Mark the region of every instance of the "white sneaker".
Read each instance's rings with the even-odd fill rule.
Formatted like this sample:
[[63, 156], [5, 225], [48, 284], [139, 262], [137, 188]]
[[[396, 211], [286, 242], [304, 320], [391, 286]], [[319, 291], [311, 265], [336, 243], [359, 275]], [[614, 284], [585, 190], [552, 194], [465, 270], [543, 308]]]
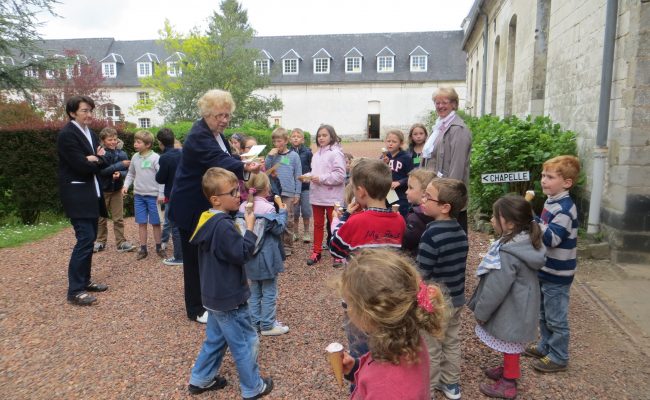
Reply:
[[265, 330], [261, 331], [261, 335], [264, 336], [277, 336], [285, 334], [289, 332], [289, 327], [280, 323], [280, 322], [276, 321], [274, 324], [273, 328], [269, 330]]
[[203, 311], [205, 312], [201, 315], [196, 317], [196, 320], [198, 323], [207, 324], [208, 318], [208, 313], [207, 311]]

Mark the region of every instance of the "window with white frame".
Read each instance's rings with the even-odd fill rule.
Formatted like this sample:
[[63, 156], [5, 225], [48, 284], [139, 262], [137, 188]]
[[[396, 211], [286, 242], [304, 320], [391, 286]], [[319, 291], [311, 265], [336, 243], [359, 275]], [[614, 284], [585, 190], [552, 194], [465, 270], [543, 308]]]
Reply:
[[361, 57], [349, 57], [347, 58], [346, 59], [346, 68], [345, 72], [348, 73], [358, 73], [362, 72], [361, 63]]
[[427, 56], [425, 55], [414, 55], [409, 59], [411, 60], [410, 67], [410, 71], [413, 72], [426, 72], [427, 70]]
[[45, 71], [45, 75], [46, 79], [55, 79], [56, 77], [55, 71], [49, 69]]
[[262, 75], [269, 75], [270, 73], [270, 64], [269, 60], [255, 60], [255, 70], [257, 74]]
[[109, 104], [105, 106], [104, 111], [104, 117], [115, 122], [119, 121], [121, 116], [121, 111], [120, 107], [114, 104]]
[[140, 128], [150, 128], [151, 126], [151, 122], [150, 118], [139, 118], [138, 120], [138, 124]]
[[115, 78], [116, 76], [116, 63], [102, 63], [102, 76], [105, 78]]
[[143, 77], [152, 76], [152, 63], [150, 62], [138, 62], [137, 65], [137, 76], [139, 77]]
[[325, 74], [329, 73], [330, 69], [330, 59], [328, 58], [316, 58], [314, 59], [314, 63], [313, 72], [316, 74]]
[[148, 92], [137, 92], [137, 99], [139, 104], [149, 104], [150, 102], [150, 96]]
[[294, 74], [298, 74], [298, 59], [286, 59], [284, 60], [283, 61], [283, 74], [287, 75]]
[[180, 67], [179, 62], [175, 61], [169, 61], [171, 62], [167, 62], [167, 74], [172, 77], [182, 76], [182, 71]]
[[393, 65], [394, 57], [392, 56], [380, 56], [378, 57], [377, 58], [377, 72], [393, 72], [394, 70], [394, 63]]
[[29, 67], [25, 69], [24, 72], [25, 77], [32, 78], [38, 78], [38, 70], [34, 67]]

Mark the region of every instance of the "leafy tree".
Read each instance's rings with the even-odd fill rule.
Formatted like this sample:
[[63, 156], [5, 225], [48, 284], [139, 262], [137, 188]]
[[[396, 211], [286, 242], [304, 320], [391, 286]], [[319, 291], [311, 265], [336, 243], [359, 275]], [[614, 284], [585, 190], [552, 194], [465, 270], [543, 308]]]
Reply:
[[35, 29], [41, 24], [36, 21], [36, 13], [45, 12], [55, 15], [52, 7], [59, 1], [55, 0], [1, 0], [0, 5], [0, 89], [13, 90], [24, 95], [27, 99], [31, 99], [31, 93], [38, 90], [40, 86], [40, 81], [26, 75], [33, 71], [40, 71], [57, 66], [59, 60], [43, 56], [33, 57], [41, 52], [37, 44], [41, 38]]
[[231, 92], [237, 105], [236, 117], [232, 124], [236, 125], [247, 119], [267, 123], [266, 118], [270, 111], [282, 107], [281, 101], [275, 97], [268, 99], [251, 95], [254, 90], [269, 85], [269, 77], [258, 74], [255, 69], [254, 61], [259, 58], [259, 50], [249, 47], [255, 32], [248, 22], [247, 11], [241, 8], [237, 0], [223, 0], [220, 5], [220, 13], [214, 11], [205, 35], [195, 29], [186, 37], [174, 31], [168, 19], [161, 33], [161, 39], [167, 51], [171, 54], [178, 52], [180, 72], [176, 77], [169, 77], [167, 65], [163, 65], [155, 71], [154, 76], [142, 80], [143, 85], [156, 89], [159, 95], [152, 98], [151, 104], [141, 104], [136, 107], [144, 108], [156, 106], [169, 121], [190, 120], [198, 117], [196, 102], [201, 95], [209, 89], [220, 88]]

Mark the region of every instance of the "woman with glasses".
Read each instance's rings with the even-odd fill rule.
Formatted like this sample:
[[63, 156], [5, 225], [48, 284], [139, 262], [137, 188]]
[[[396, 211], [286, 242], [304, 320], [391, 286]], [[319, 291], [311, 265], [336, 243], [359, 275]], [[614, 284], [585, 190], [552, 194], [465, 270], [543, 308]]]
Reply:
[[171, 195], [169, 218], [179, 227], [183, 252], [184, 294], [187, 315], [189, 319], [202, 323], [207, 323], [207, 313], [202, 305], [198, 261], [198, 249], [188, 242], [202, 212], [210, 208], [210, 204], [202, 192], [201, 180], [205, 172], [212, 167], [221, 167], [234, 173], [239, 179], [244, 180], [249, 172], [257, 172], [261, 166], [257, 163], [243, 163], [238, 155], [233, 155], [230, 145], [223, 133], [228, 126], [235, 108], [234, 100], [229, 92], [215, 89], [207, 92], [197, 101], [201, 118], [195, 122], [185, 140]]
[[[471, 132], [460, 117], [455, 113], [458, 108], [459, 98], [455, 90], [450, 87], [442, 87], [433, 92], [433, 100], [438, 117], [424, 146], [422, 153], [424, 168], [434, 171], [438, 177], [451, 178], [461, 180], [469, 188], [469, 172], [471, 145]], [[464, 208], [458, 216], [458, 222], [467, 233], [467, 212]]]

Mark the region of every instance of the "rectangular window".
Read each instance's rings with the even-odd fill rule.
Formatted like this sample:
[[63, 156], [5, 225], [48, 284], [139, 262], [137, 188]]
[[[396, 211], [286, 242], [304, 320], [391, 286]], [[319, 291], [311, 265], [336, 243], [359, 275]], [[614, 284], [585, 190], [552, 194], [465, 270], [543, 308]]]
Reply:
[[411, 60], [410, 71], [413, 72], [426, 72], [427, 70], [427, 57], [424, 55], [417, 55], [415, 56], [411, 56]]
[[255, 60], [255, 70], [257, 74], [262, 75], [269, 75], [270, 73], [270, 64], [269, 60]]
[[314, 71], [312, 71], [316, 74], [328, 74], [330, 68], [329, 63], [330, 65], [330, 59], [328, 58], [315, 58], [314, 61]]
[[45, 73], [46, 79], [55, 79], [55, 72], [52, 70], [46, 70]]
[[141, 104], [149, 104], [150, 102], [150, 97], [148, 92], [137, 92], [138, 103]]
[[286, 59], [284, 60], [283, 61], [283, 74], [287, 75], [292, 74], [298, 74], [298, 59]]
[[346, 59], [346, 73], [359, 73], [362, 71], [361, 66], [361, 57], [349, 57], [347, 58]]
[[115, 78], [116, 76], [116, 64], [114, 63], [102, 63], [102, 76], [105, 78]]
[[151, 122], [150, 118], [139, 118], [138, 121], [139, 127], [142, 128], [150, 128], [151, 126]]
[[29, 67], [24, 70], [24, 74], [26, 77], [33, 78], [38, 78], [38, 72], [36, 68], [33, 67]]
[[174, 77], [180, 76], [182, 75], [182, 71], [181, 70], [178, 62], [167, 62], [167, 72], [169, 76]]
[[393, 56], [381, 56], [377, 58], [377, 72], [382, 72], [386, 73], [389, 72], [393, 72], [394, 69], [393, 64]]
[[152, 76], [152, 63], [150, 62], [141, 62], [137, 63], [137, 76], [139, 77], [143, 77]]

